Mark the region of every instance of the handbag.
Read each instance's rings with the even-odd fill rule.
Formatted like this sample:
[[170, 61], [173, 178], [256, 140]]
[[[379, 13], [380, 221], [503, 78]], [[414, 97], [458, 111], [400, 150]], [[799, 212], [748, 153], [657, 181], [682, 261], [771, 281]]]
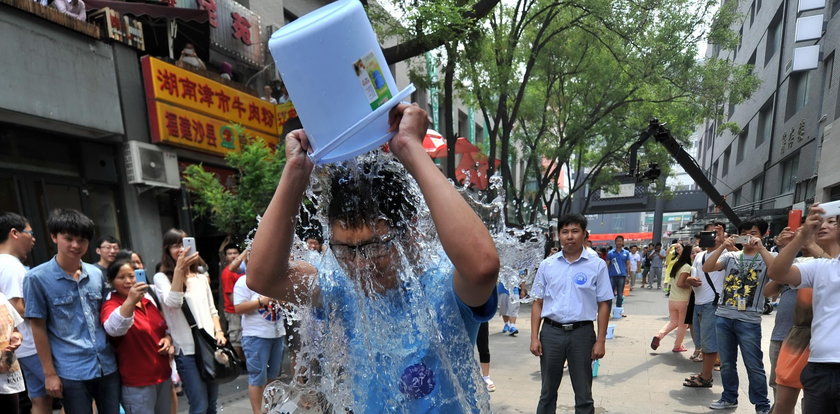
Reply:
[[[719, 303], [718, 303], [720, 299], [720, 296], [715, 287], [713, 282], [712, 281], [710, 276], [708, 272], [704, 272], [705, 277], [712, 290], [714, 294], [714, 307], [717, 307]], [[707, 251], [703, 256], [701, 264], [705, 264], [707, 256]]]
[[228, 341], [223, 345], [218, 345], [216, 339], [204, 330], [198, 327], [186, 301], [182, 305], [182, 310], [191, 330], [195, 346], [195, 357], [198, 370], [202, 379], [218, 384], [223, 384], [232, 381], [238, 377], [244, 365], [235, 352]]

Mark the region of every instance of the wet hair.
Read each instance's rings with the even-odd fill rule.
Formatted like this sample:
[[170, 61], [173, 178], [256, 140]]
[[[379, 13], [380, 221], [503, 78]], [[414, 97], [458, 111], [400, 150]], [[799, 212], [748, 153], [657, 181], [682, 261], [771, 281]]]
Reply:
[[128, 260], [130, 263], [132, 260], [132, 255], [137, 255], [141, 262], [145, 264], [143, 260], [141, 255], [137, 252], [129, 249], [122, 249], [116, 254], [115, 258], [115, 262], [121, 260]]
[[5, 243], [11, 230], [14, 229], [20, 231], [24, 231], [28, 223], [28, 221], [24, 217], [16, 213], [10, 212], [0, 212], [0, 243]]
[[95, 247], [98, 248], [102, 245], [102, 243], [106, 242], [119, 245], [118, 246], [119, 248], [120, 244], [119, 240], [114, 237], [114, 236], [109, 235], [105, 235], [98, 238], [95, 243]]
[[578, 214], [568, 214], [563, 216], [558, 219], [558, 229], [561, 229], [567, 225], [578, 224], [584, 232], [586, 230], [588, 222], [584, 215]]
[[226, 255], [228, 250], [233, 249], [237, 250], [238, 253], [241, 253], [241, 251], [239, 247], [234, 243], [229, 243], [224, 247], [223, 251]]
[[692, 261], [691, 258], [691, 254], [693, 249], [693, 245], [685, 245], [673, 265], [671, 269], [670, 277], [675, 280], [678, 275], [678, 272], [681, 267], [686, 264], [691, 265]]
[[181, 244], [183, 238], [188, 235], [182, 230], [174, 228], [170, 228], [163, 236], [162, 247], [162, 254], [159, 271], [163, 273], [171, 280], [173, 276], [176, 263], [175, 259], [172, 258], [169, 252], [170, 247], [177, 244]]
[[767, 232], [769, 226], [767, 222], [763, 219], [757, 217], [753, 217], [748, 219], [741, 222], [737, 227], [739, 233], [743, 231], [747, 231], [752, 229], [753, 227], [757, 227], [762, 236]]
[[380, 162], [365, 161], [358, 164], [345, 163], [328, 167], [328, 180], [330, 187], [330, 199], [326, 209], [326, 214], [330, 223], [338, 219], [353, 229], [373, 225], [377, 219], [386, 218], [391, 228], [398, 231], [405, 230], [417, 212], [415, 205], [420, 201], [410, 191], [409, 175], [400, 164], [394, 160]]
[[115, 259], [115, 260], [108, 268], [106, 274], [107, 279], [109, 283], [113, 283], [113, 281], [116, 277], [123, 266], [127, 265], [133, 269], [134, 269], [131, 261], [129, 256], [128, 260], [124, 258], [119, 259]]
[[93, 237], [95, 225], [92, 220], [77, 210], [73, 209], [55, 209], [50, 214], [47, 221], [47, 225], [50, 235], [67, 234], [89, 240]]

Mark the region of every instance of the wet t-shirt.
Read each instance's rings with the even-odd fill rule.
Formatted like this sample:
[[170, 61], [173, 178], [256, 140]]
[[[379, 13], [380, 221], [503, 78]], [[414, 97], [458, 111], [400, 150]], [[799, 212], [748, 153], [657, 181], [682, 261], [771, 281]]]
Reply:
[[[355, 284], [342, 275], [319, 276], [323, 301], [322, 316], [327, 327], [326, 336], [343, 336], [344, 349], [336, 352], [324, 352], [322, 366], [341, 365], [337, 378], [352, 396], [346, 399], [352, 401], [352, 411], [358, 413], [474, 413], [489, 412], [489, 397], [483, 385], [473, 351], [479, 324], [492, 318], [497, 306], [497, 292], [493, 290], [484, 306], [472, 309], [459, 299], [453, 289], [453, 267], [449, 260], [443, 260], [431, 269], [426, 271], [413, 282], [403, 280], [402, 286], [375, 298], [359, 294]], [[331, 401], [336, 412], [344, 412], [338, 401]]]

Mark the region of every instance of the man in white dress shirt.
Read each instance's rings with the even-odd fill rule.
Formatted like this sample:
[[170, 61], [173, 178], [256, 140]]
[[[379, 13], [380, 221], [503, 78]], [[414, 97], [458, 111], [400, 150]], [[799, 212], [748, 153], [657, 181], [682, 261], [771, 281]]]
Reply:
[[[540, 358], [542, 386], [537, 414], [556, 412], [557, 392], [562, 379], [564, 364], [568, 359], [568, 367], [575, 395], [575, 413], [580, 414], [595, 413], [591, 388], [592, 382], [591, 362], [604, 356], [606, 333], [610, 310], [610, 302], [614, 297], [605, 262], [593, 252], [585, 248], [587, 219], [581, 215], [573, 214], [559, 218], [561, 251], [547, 258], [540, 265], [530, 294], [535, 298], [531, 315], [540, 315], [541, 318], [531, 317], [531, 352]], [[593, 321], [598, 320], [598, 333], [596, 337]]]

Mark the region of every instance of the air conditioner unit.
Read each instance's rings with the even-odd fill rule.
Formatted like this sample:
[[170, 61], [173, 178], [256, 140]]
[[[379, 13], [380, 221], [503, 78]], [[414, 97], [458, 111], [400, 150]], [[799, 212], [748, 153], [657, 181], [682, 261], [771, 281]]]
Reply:
[[176, 153], [164, 151], [156, 145], [144, 143], [137, 141], [129, 141], [125, 151], [125, 159], [128, 182], [132, 184], [140, 184], [157, 187], [180, 188], [180, 180]]

